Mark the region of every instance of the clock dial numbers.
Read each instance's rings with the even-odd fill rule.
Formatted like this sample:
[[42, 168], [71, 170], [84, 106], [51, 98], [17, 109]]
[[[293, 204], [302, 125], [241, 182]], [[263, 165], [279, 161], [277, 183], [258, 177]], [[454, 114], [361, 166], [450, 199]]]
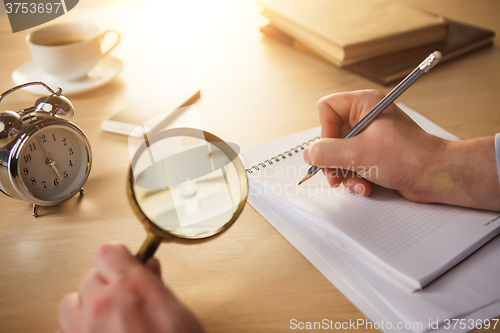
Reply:
[[41, 199], [57, 199], [69, 191], [73, 190], [81, 180], [80, 165], [86, 165], [86, 160], [81, 161], [86, 155], [85, 146], [83, 142], [74, 132], [62, 127], [54, 127], [56, 126], [42, 129], [33, 135], [25, 144], [22, 150], [19, 160], [19, 174], [26, 188], [35, 196]]

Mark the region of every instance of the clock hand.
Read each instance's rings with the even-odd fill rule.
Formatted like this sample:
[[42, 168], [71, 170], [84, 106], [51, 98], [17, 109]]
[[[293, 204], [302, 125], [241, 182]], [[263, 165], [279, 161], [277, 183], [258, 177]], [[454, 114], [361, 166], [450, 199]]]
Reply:
[[56, 162], [53, 160], [48, 160], [49, 164], [52, 168], [58, 177], [61, 179], [63, 178], [61, 174], [55, 165]]
[[42, 141], [41, 141], [39, 136], [37, 136], [37, 139], [40, 145], [46, 156], [49, 161], [51, 160], [49, 153], [48, 153], [43, 144]]
[[39, 136], [37, 136], [37, 139], [39, 143], [47, 158], [47, 164], [52, 167], [52, 168], [58, 177], [61, 179], [63, 178], [61, 174], [55, 165], [56, 161], [52, 160], [48, 152], [45, 148], [42, 141], [41, 141]]

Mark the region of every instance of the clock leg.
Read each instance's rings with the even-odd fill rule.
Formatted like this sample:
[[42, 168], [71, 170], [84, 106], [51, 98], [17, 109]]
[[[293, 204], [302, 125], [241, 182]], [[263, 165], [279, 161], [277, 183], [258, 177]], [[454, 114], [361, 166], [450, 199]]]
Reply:
[[84, 188], [81, 188], [79, 191], [82, 196], [84, 192]]
[[33, 204], [33, 211], [32, 216], [34, 217], [38, 217], [38, 215], [39, 205]]

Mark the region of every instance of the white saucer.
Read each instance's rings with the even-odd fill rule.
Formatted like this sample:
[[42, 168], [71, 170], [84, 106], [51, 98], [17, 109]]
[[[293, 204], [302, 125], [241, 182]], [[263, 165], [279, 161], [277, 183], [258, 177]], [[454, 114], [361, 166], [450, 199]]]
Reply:
[[[108, 55], [101, 60], [89, 73], [85, 78], [72, 81], [66, 81], [49, 75], [39, 70], [33, 62], [29, 62], [16, 69], [12, 75], [13, 82], [17, 85], [33, 81], [42, 81], [55, 90], [59, 87], [61, 87], [64, 95], [76, 94], [95, 89], [107, 83], [116, 77], [122, 70], [124, 66], [122, 61], [115, 57]], [[41, 86], [28, 86], [22, 90], [35, 94], [46, 94], [47, 90]]]

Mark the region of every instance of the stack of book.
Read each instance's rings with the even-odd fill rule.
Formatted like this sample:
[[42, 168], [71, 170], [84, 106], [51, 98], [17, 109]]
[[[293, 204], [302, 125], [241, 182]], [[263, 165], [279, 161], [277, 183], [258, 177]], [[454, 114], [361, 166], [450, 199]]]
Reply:
[[408, 74], [430, 53], [437, 50], [443, 54], [442, 62], [491, 44], [496, 33], [492, 31], [448, 20], [440, 16], [428, 13], [406, 5], [395, 0], [316, 0], [312, 1], [302, 0], [259, 0], [263, 8], [261, 14], [269, 19], [270, 23], [260, 28], [261, 32], [267, 36], [280, 41], [304, 52], [308, 53], [382, 84], [389, 84], [402, 78]]

